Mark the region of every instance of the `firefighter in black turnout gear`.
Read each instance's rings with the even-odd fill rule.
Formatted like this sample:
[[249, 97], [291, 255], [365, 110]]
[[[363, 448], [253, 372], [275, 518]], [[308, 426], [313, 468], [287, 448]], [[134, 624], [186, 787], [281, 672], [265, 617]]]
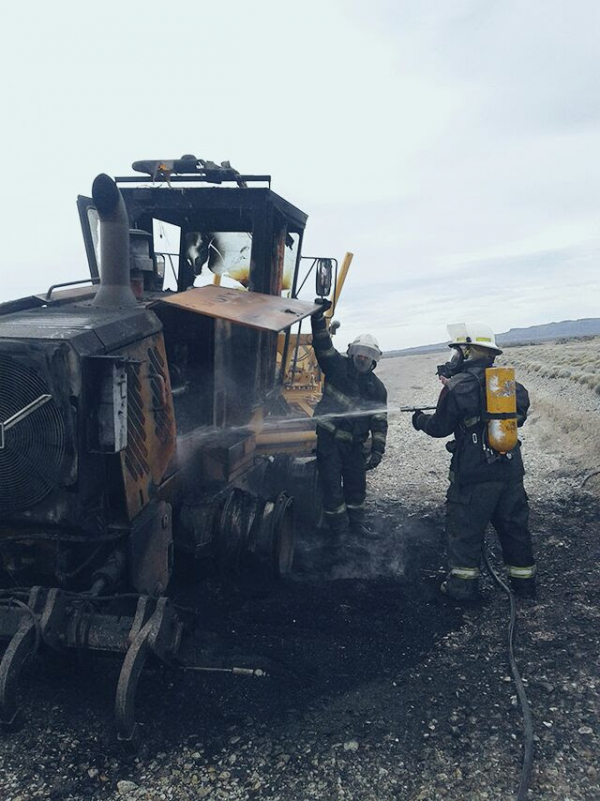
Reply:
[[[333, 345], [324, 314], [331, 304], [327, 301], [318, 301], [322, 308], [311, 317], [314, 352], [325, 377], [323, 396], [315, 410], [317, 421], [317, 466], [324, 499], [325, 515], [336, 544], [343, 542], [351, 532], [359, 536], [370, 533], [364, 528], [364, 504], [366, 493], [366, 471], [378, 467], [385, 452], [387, 429], [387, 393], [384, 385], [373, 371], [381, 354], [376, 339], [369, 334], [361, 335], [349, 346], [347, 355], [340, 354]], [[371, 434], [371, 451], [367, 456], [365, 444]]]
[[[488, 422], [493, 416], [488, 413], [486, 402], [486, 368], [492, 367], [496, 356], [503, 352], [496, 346], [494, 334], [487, 326], [456, 324], [447, 327], [452, 341], [448, 345], [456, 351], [451, 361], [438, 367], [438, 375], [444, 384], [434, 414], [417, 411], [413, 414], [413, 426], [431, 436], [441, 438], [454, 434], [454, 440], [445, 445], [452, 454], [446, 509], [446, 528], [448, 551], [449, 575], [441, 587], [442, 592], [458, 601], [469, 601], [478, 599], [478, 582], [485, 531], [490, 521], [497, 532], [512, 587], [516, 594], [532, 597], [535, 593], [535, 565], [528, 522], [528, 500], [523, 484], [524, 470], [519, 440], [514, 436], [515, 447], [503, 454], [490, 446]], [[526, 389], [516, 382], [516, 420], [519, 427], [525, 422], [529, 406], [529, 398]]]

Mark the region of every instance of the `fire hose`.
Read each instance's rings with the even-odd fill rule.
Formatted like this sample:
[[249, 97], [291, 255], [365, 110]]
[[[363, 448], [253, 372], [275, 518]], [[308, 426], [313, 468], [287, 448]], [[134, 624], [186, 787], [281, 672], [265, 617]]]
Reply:
[[496, 583], [509, 597], [510, 611], [508, 630], [508, 650], [510, 667], [516, 689], [518, 699], [522, 710], [524, 734], [524, 753], [519, 786], [517, 794], [517, 801], [526, 801], [533, 768], [534, 736], [531, 712], [525, 689], [517, 664], [514, 653], [514, 639], [516, 623], [516, 607], [514, 595], [507, 583], [502, 580], [491, 564], [487, 550], [484, 544], [483, 557], [486, 568]]

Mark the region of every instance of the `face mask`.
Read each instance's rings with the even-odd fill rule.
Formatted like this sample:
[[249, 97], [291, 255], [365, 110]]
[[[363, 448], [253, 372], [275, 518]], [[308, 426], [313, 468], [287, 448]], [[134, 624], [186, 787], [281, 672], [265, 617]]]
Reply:
[[358, 372], [363, 374], [369, 372], [372, 368], [373, 362], [370, 358], [362, 356], [358, 356], [354, 355], [353, 358], [353, 362], [355, 367]]
[[465, 359], [465, 355], [461, 347], [455, 347], [454, 352], [450, 361], [437, 366], [437, 375], [441, 377], [450, 378], [460, 372], [463, 366]]

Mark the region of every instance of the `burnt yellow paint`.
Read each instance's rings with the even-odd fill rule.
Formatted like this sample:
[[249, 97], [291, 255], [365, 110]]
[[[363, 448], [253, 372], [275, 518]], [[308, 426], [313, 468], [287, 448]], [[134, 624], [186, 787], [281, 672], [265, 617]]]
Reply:
[[514, 368], [508, 367], [494, 367], [486, 369], [486, 395], [487, 413], [492, 414], [509, 414], [515, 416], [509, 419], [489, 420], [487, 425], [489, 446], [502, 453], [510, 452], [518, 443], [516, 412], [516, 390]]

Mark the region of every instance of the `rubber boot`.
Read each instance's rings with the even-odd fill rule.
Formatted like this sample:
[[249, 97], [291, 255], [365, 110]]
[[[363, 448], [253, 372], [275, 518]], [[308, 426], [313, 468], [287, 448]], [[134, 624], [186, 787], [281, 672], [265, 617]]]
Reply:
[[351, 532], [348, 517], [345, 515], [336, 516], [329, 521], [329, 535], [324, 543], [326, 547], [333, 549], [338, 549], [347, 545], [351, 538]]
[[455, 601], [467, 603], [478, 602], [480, 598], [478, 583], [478, 579], [460, 579], [455, 576], [450, 575], [440, 586], [441, 593]]
[[326, 547], [330, 548], [336, 555], [336, 558], [344, 560], [348, 558], [365, 560], [369, 558], [369, 551], [356, 535], [351, 524], [346, 520], [338, 518], [332, 526], [330, 522], [331, 532], [331, 536]]
[[350, 530], [353, 537], [356, 542], [365, 542], [370, 540], [374, 541], [380, 539], [380, 533], [371, 528], [362, 521], [353, 521], [351, 518], [350, 523]]

